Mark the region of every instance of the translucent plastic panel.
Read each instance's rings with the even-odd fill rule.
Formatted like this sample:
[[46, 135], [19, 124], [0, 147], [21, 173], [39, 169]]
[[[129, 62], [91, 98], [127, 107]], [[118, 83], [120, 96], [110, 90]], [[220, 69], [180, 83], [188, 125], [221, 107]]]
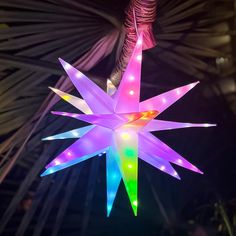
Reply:
[[109, 147], [109, 148], [106, 155], [106, 171], [107, 191], [107, 216], [109, 216], [112, 209], [113, 203], [116, 196], [119, 185], [121, 180], [121, 176], [120, 172], [119, 167], [116, 160], [118, 154], [114, 148], [113, 147]]
[[159, 157], [165, 160], [173, 163], [180, 166], [188, 169], [195, 172], [202, 173], [197, 167], [193, 165], [176, 152], [173, 150], [167, 145], [151, 134], [146, 132], [141, 132], [143, 133], [139, 133], [139, 146], [140, 150], [150, 155], [154, 155]]
[[101, 150], [110, 146], [111, 134], [111, 130], [101, 127], [95, 127], [90, 131], [83, 136], [82, 138], [78, 140], [64, 151], [56, 157], [53, 161], [49, 163], [46, 167], [47, 168], [63, 164], [69, 161], [75, 160], [88, 155], [90, 156], [94, 156], [98, 152]]
[[92, 115], [94, 114], [88, 115], [80, 114], [63, 112], [53, 111], [52, 114], [60, 115], [65, 116], [71, 117], [79, 120], [105, 127], [112, 129], [116, 129], [115, 128], [120, 126], [128, 121], [126, 118], [115, 114], [104, 114]]
[[150, 155], [141, 151], [139, 151], [139, 158], [158, 169], [178, 179], [180, 179], [179, 175], [178, 174], [174, 169], [169, 162], [164, 160], [164, 159], [159, 158], [159, 157], [154, 155]]
[[59, 59], [62, 65], [69, 77], [72, 82], [81, 95], [88, 105], [94, 114], [95, 113], [106, 113], [113, 112], [113, 102], [111, 97], [99, 87], [88, 78], [81, 72], [79, 71], [68, 63], [64, 61], [61, 59]]
[[129, 113], [115, 114], [91, 114], [85, 115], [87, 114], [81, 114], [65, 112], [55, 111], [50, 112], [55, 115], [58, 115], [65, 116], [73, 118], [93, 124], [94, 124], [106, 127], [114, 130], [115, 129], [123, 125], [123, 127], [135, 128], [139, 128], [144, 126], [152, 119], [157, 116], [158, 112], [154, 111], [140, 112]]
[[134, 215], [137, 215], [137, 211], [138, 201], [137, 197], [138, 173], [138, 137], [137, 133], [131, 130], [127, 130], [121, 129], [123, 130], [116, 131], [114, 134], [115, 149], [117, 150], [118, 155], [116, 155], [116, 159], [119, 166], [120, 170], [125, 186], [127, 192], [133, 209]]
[[69, 94], [61, 91], [55, 88], [48, 87], [51, 89], [51, 90], [63, 99], [81, 111], [86, 114], [92, 114], [92, 112], [91, 110], [85, 101], [82, 99]]
[[151, 120], [147, 125], [143, 127], [142, 131], [150, 131], [148, 132], [155, 131], [167, 130], [183, 128], [198, 127], [208, 127], [217, 126], [214, 124], [210, 124], [206, 123], [200, 124], [188, 123], [174, 122], [170, 121], [156, 120]]
[[100, 153], [105, 151], [106, 149], [105, 147], [104, 149], [100, 149], [100, 150], [93, 153], [91, 153], [87, 155], [83, 156], [79, 158], [72, 159], [64, 162], [61, 164], [56, 165], [48, 168], [40, 175], [43, 176], [44, 176], [55, 173], [55, 172], [60, 171], [64, 169], [79, 163], [88, 159], [94, 156], [99, 154]]
[[117, 89], [114, 99], [115, 97], [116, 104], [115, 111], [118, 113], [135, 112], [139, 111], [140, 88], [141, 67], [142, 57], [142, 34], [140, 34], [140, 35], [137, 42], [131, 57], [125, 71], [119, 86], [118, 91]]
[[96, 126], [91, 125], [89, 126], [87, 126], [80, 128], [72, 130], [66, 132], [51, 136], [41, 139], [44, 140], [50, 140], [65, 139], [76, 138], [80, 138], [88, 132], [93, 128]]
[[189, 91], [196, 86], [199, 82], [195, 82], [188, 85], [177, 88], [149, 99], [142, 102], [141, 102], [139, 107], [140, 111], [155, 110], [156, 110], [160, 113], [161, 113], [170, 106], [178, 100], [183, 96]]

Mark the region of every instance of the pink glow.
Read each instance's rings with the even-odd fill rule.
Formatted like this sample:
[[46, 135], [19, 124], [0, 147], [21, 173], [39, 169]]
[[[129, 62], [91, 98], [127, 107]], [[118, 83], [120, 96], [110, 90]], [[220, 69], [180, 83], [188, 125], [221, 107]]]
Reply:
[[135, 79], [136, 78], [132, 75], [130, 75], [129, 78], [130, 81], [134, 81]]
[[[119, 113], [126, 112], [138, 112], [139, 110], [139, 104], [140, 88], [141, 66], [141, 65], [140, 61], [135, 60], [137, 57], [142, 60], [142, 57], [140, 57], [142, 54], [142, 44], [138, 43], [136, 43], [134, 50], [126, 69], [118, 89], [114, 98], [116, 106], [115, 107], [115, 112]], [[132, 80], [132, 88], [130, 91], [130, 75], [132, 75], [135, 79], [136, 80]], [[142, 41], [142, 33], [141, 33], [138, 40]]]
[[[200, 82], [196, 82], [189, 85], [183, 86], [176, 89], [174, 89], [162, 94], [141, 102], [139, 107], [140, 111], [151, 110], [157, 110], [161, 113], [162, 112], [169, 107], [183, 96], [190, 90], [198, 84]], [[177, 91], [181, 91], [181, 94], [178, 96], [176, 96]]]
[[122, 178], [126, 189], [135, 215], [137, 215], [138, 197], [137, 199], [138, 189], [138, 157], [149, 164], [170, 175], [178, 179], [181, 179], [170, 163], [172, 163], [198, 173], [203, 173], [199, 169], [189, 162], [163, 142], [149, 132], [155, 131], [175, 129], [191, 127], [209, 127], [215, 125], [206, 123], [200, 124], [184, 123], [158, 120], [154, 120], [154, 118], [174, 103], [195, 86], [198, 82], [183, 86], [169, 91], [144, 101], [140, 103], [140, 87], [143, 35], [141, 32], [129, 62], [117, 91], [110, 80], [107, 84], [108, 88], [106, 93], [89, 79], [81, 72], [60, 58], [61, 63], [73, 84], [84, 99], [81, 99], [56, 89], [51, 89], [63, 99], [81, 111], [86, 114], [52, 111], [53, 114], [77, 119], [92, 124], [91, 125], [69, 131], [46, 138], [44, 140], [62, 139], [69, 138], [80, 138], [60, 154], [46, 166], [46, 169], [42, 176], [50, 174], [86, 160], [94, 156], [103, 156], [106, 152], [107, 194], [107, 215], [109, 215], [120, 183]]

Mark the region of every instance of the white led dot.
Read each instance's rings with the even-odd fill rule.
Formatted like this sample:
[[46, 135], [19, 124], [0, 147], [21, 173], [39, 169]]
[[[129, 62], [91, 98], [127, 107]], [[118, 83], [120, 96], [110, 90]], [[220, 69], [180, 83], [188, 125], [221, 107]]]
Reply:
[[82, 73], [78, 71], [76, 74], [76, 78], [81, 78], [82, 77]]
[[68, 157], [69, 156], [72, 156], [72, 153], [71, 152], [67, 152]]
[[182, 160], [180, 159], [179, 159], [176, 161], [180, 164], [182, 164]]
[[159, 168], [163, 171], [164, 169], [165, 171], [165, 166], [164, 165]]
[[164, 98], [162, 98], [162, 102], [165, 104], [166, 103], [166, 99]]
[[138, 201], [136, 199], [134, 202], [133, 200], [133, 205], [136, 206], [138, 206]]
[[71, 65], [67, 63], [68, 64], [65, 64], [64, 68], [67, 70], [71, 69], [72, 66]]
[[55, 160], [55, 164], [58, 165], [61, 163], [59, 160]]
[[130, 81], [132, 81], [136, 78], [132, 75], [130, 75], [129, 78]]
[[134, 95], [134, 91], [132, 90], [130, 90], [129, 93], [130, 95]]
[[139, 61], [143, 60], [142, 59], [142, 55], [139, 55], [135, 58]]
[[178, 96], [179, 94], [180, 96], [180, 90], [178, 88], [176, 92]]
[[79, 135], [80, 134], [76, 131], [74, 131], [72, 132], [73, 136], [78, 137]]
[[44, 139], [48, 140], [52, 140], [55, 139], [51, 136]]
[[131, 170], [132, 166], [131, 163], [130, 165], [129, 163], [128, 168], [130, 168]]
[[141, 45], [142, 44], [142, 40], [140, 38], [137, 42], [137, 45]]

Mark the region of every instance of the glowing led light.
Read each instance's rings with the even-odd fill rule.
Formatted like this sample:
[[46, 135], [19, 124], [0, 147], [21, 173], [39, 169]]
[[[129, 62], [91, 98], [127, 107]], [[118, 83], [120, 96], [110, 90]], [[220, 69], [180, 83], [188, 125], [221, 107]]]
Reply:
[[134, 206], [138, 206], [138, 201], [136, 200], [134, 200], [133, 203]]
[[67, 62], [64, 66], [65, 70], [68, 70], [72, 68], [73, 67], [69, 64]]
[[162, 102], [165, 104], [167, 101], [165, 98], [162, 98]]
[[142, 55], [139, 55], [135, 58], [139, 61], [142, 61]]
[[163, 171], [166, 169], [164, 165], [159, 168]]
[[115, 174], [113, 174], [112, 177], [114, 179], [116, 179], [118, 176]]
[[102, 156], [106, 149], [107, 195], [107, 216], [109, 216], [116, 195], [121, 181], [123, 181], [135, 216], [137, 215], [138, 177], [138, 157], [157, 168], [174, 177], [180, 178], [171, 165], [171, 163], [179, 164], [183, 167], [196, 172], [203, 173], [164, 143], [149, 132], [155, 131], [182, 128], [187, 125], [193, 127], [208, 127], [213, 125], [207, 124], [195, 124], [155, 120], [153, 119], [178, 100], [194, 87], [198, 83], [194, 83], [177, 88], [141, 102], [140, 101], [140, 85], [142, 50], [142, 33], [141, 33], [121, 81], [118, 90], [108, 81], [108, 88], [106, 93], [78, 70], [61, 59], [59, 59], [66, 72], [83, 99], [74, 96], [61, 91], [57, 89], [51, 88], [55, 93], [79, 110], [78, 114], [63, 112], [51, 112], [56, 115], [61, 115], [80, 120], [90, 123], [91, 125], [62, 133], [44, 139], [44, 140], [68, 138], [77, 138], [74, 143], [50, 162], [41, 176], [45, 176], [69, 167], [95, 156]]
[[132, 90], [130, 90], [129, 93], [130, 95], [134, 95], [134, 91]]
[[64, 100], [68, 101], [70, 99], [69, 95], [63, 95], [61, 96]]
[[58, 165], [62, 163], [58, 160], [55, 160], [55, 165]]
[[138, 39], [137, 44], [138, 45], [142, 45], [142, 39]]
[[180, 164], [182, 164], [182, 160], [180, 159], [179, 159], [176, 161]]
[[74, 131], [72, 132], [73, 136], [78, 137], [79, 135], [80, 134], [76, 131]]
[[207, 123], [202, 126], [206, 127], [210, 127], [215, 125], [210, 124], [207, 124]]
[[46, 140], [53, 140], [54, 138], [50, 136], [46, 138], [44, 139]]
[[122, 132], [121, 136], [123, 138], [121, 139], [128, 140], [130, 137], [129, 133], [125, 132]]
[[76, 78], [81, 78], [82, 77], [82, 73], [81, 72], [77, 72], [76, 74]]
[[130, 81], [134, 81], [135, 79], [136, 78], [132, 75], [130, 75], [129, 78]]

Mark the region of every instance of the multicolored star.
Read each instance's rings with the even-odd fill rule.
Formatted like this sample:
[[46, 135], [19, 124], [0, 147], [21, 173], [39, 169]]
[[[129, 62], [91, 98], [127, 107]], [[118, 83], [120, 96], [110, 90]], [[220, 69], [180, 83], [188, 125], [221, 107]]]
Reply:
[[85, 114], [70, 113], [54, 111], [53, 114], [65, 116], [84, 121], [90, 123], [91, 125], [66, 132], [45, 138], [42, 140], [49, 140], [75, 138], [79, 140], [75, 142], [48, 164], [45, 171], [41, 176], [51, 174], [83, 161], [101, 153], [106, 152], [107, 206], [107, 216], [109, 216], [121, 179], [123, 180], [135, 215], [137, 215], [138, 199], [138, 157], [144, 161], [176, 178], [180, 179], [179, 175], [174, 169], [170, 162], [195, 172], [202, 173], [198, 168], [190, 163], [164, 143], [149, 132], [155, 131], [193, 127], [209, 127], [215, 125], [209, 124], [199, 124], [183, 123], [153, 119], [183, 96], [197, 84], [198, 82], [183, 86], [141, 102], [139, 101], [140, 97], [140, 85], [142, 54], [142, 34], [140, 34], [129, 62], [118, 89], [113, 95], [105, 92], [78, 70], [63, 60], [59, 59], [66, 72], [83, 99], [71, 95], [54, 88], [52, 90], [63, 99]]

